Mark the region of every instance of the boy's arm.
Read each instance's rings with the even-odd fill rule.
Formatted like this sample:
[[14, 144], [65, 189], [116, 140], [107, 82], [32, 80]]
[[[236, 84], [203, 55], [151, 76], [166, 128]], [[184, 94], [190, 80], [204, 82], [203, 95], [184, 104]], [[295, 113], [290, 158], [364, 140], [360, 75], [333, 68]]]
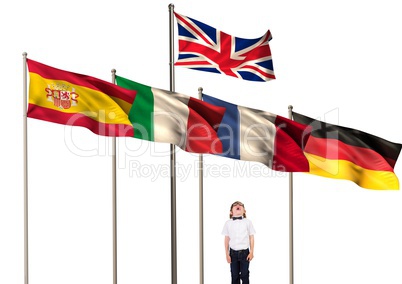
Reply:
[[250, 261], [252, 260], [254, 256], [253, 257], [254, 251], [254, 235], [250, 235], [249, 237], [250, 243], [250, 251], [248, 257], [247, 255], [247, 260]]
[[230, 240], [229, 236], [225, 236], [224, 243], [225, 247], [225, 251], [226, 259], [228, 263], [231, 263], [231, 260], [229, 248], [229, 240]]

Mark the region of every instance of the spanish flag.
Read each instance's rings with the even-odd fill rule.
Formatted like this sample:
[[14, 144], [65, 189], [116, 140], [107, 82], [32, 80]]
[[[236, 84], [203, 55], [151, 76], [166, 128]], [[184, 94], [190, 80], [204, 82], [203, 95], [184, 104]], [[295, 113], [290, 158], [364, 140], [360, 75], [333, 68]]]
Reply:
[[27, 59], [30, 80], [29, 85], [29, 100], [27, 116], [33, 118], [66, 125], [81, 126], [86, 128], [98, 135], [116, 137], [133, 137], [134, 131], [132, 124], [127, 116], [129, 112], [136, 95], [136, 91], [126, 89], [105, 81], [85, 75], [70, 72], [54, 68], [32, 60]]
[[345, 127], [330, 124], [293, 112], [293, 117], [295, 121], [312, 127], [311, 134], [304, 148], [304, 152], [310, 164], [310, 172], [308, 173], [330, 178], [350, 180], [354, 182], [362, 188], [382, 190], [390, 189], [399, 190], [399, 182], [397, 177], [394, 173], [394, 167], [402, 147], [402, 144], [394, 143], [373, 135], [357, 130]]

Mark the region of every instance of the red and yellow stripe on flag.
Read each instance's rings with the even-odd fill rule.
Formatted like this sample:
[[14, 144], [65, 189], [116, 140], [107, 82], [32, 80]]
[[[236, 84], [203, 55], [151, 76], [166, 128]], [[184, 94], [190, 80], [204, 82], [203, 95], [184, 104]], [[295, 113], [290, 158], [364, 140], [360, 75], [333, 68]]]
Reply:
[[394, 172], [394, 167], [401, 150], [402, 146], [401, 144], [391, 142], [379, 137], [357, 130], [322, 122], [294, 112], [293, 117], [295, 121], [312, 127], [312, 132], [304, 148], [304, 152], [310, 164], [310, 172], [308, 173], [330, 178], [350, 180], [354, 182], [362, 188], [373, 189], [399, 189], [399, 182], [397, 177]]
[[61, 124], [84, 127], [99, 135], [117, 137], [134, 137], [134, 129], [128, 117], [131, 108], [137, 91], [126, 89], [111, 83], [89, 76], [70, 72], [54, 68], [32, 60], [27, 59], [30, 80], [29, 91], [28, 117]]

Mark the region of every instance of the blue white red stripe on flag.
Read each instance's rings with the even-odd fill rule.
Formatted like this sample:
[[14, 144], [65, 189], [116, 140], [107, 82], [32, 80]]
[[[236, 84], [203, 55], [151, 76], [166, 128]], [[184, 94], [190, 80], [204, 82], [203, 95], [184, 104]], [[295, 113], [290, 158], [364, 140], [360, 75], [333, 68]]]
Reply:
[[259, 162], [264, 164], [273, 170], [287, 172], [309, 172], [309, 166], [308, 161], [304, 154], [302, 149], [310, 135], [309, 126], [304, 125], [272, 113], [237, 105], [203, 94], [204, 101], [214, 105], [227, 108], [221, 122], [218, 126], [217, 134], [222, 143], [222, 156], [234, 159]]

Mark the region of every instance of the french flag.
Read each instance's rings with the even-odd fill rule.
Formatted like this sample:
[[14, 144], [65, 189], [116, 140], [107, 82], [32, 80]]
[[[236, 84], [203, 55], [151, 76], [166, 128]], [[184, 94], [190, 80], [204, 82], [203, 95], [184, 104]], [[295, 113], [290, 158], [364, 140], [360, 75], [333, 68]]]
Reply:
[[264, 164], [273, 170], [285, 172], [309, 172], [309, 163], [303, 152], [303, 148], [310, 134], [310, 127], [272, 113], [260, 110], [245, 107], [237, 105], [203, 94], [203, 100], [208, 103], [218, 106], [226, 108], [225, 114], [218, 128], [217, 132], [218, 136], [222, 143], [222, 156], [234, 159], [259, 162]]

